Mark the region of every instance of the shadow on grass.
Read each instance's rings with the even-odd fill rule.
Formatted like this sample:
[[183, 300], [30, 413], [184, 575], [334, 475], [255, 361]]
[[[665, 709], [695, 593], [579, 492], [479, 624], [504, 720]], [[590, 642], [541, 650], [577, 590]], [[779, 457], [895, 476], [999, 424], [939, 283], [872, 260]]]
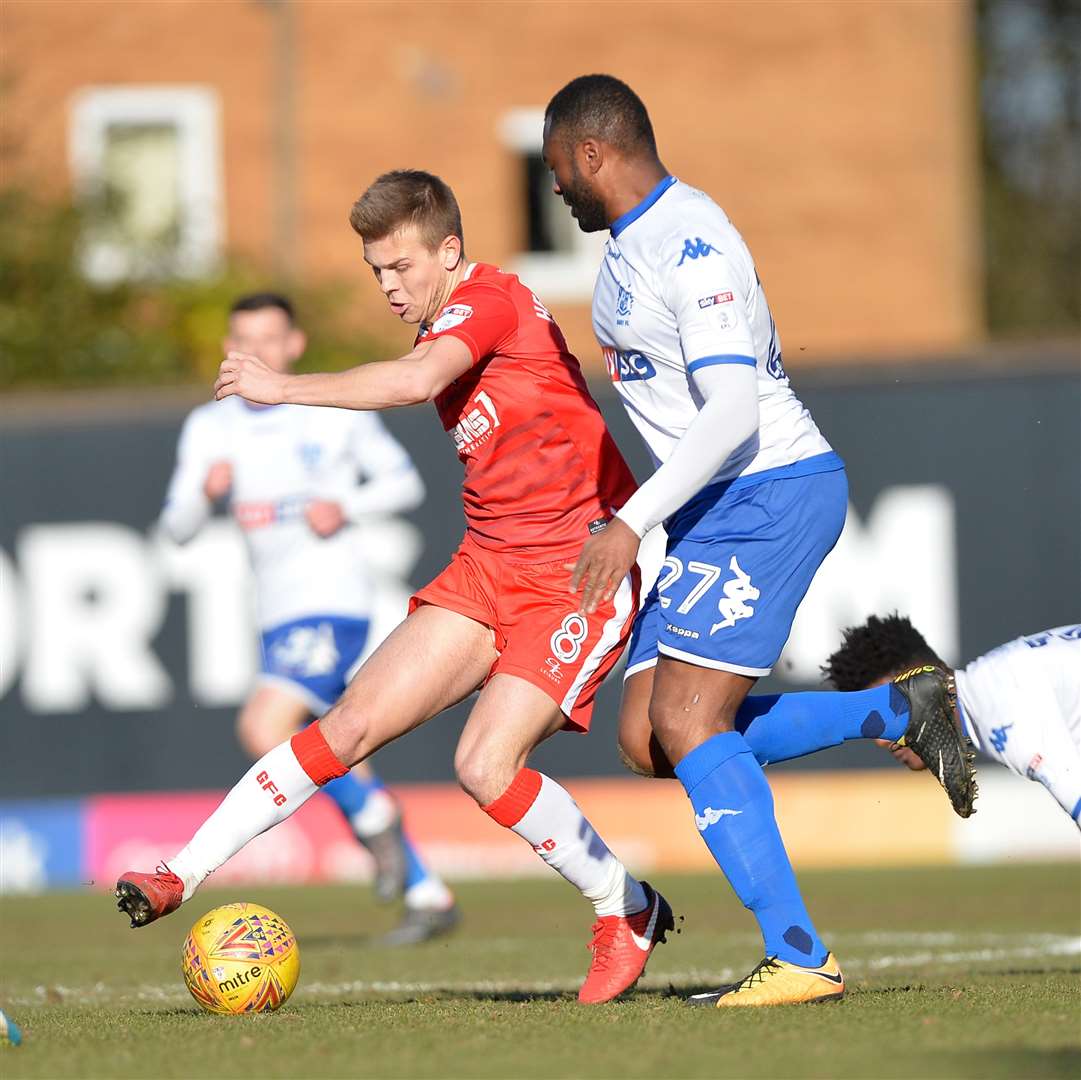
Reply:
[[992, 971], [979, 973], [995, 976], [1021, 976], [1025, 977], [1034, 976], [1065, 975], [1081, 975], [1081, 965], [1072, 967], [1042, 967], [997, 969]]
[[[370, 998], [320, 1002], [294, 1002], [293, 1007], [299, 1011], [318, 1010], [329, 1008], [367, 1008], [374, 1005], [383, 1006], [393, 1003], [402, 1005], [430, 1003], [434, 1000], [449, 1002], [476, 1002], [517, 1004], [539, 1002], [574, 1004], [577, 999], [577, 990], [462, 990], [458, 988], [433, 985], [430, 991], [422, 993], [406, 991], [386, 991]], [[637, 990], [617, 1000], [616, 1005], [630, 1003], [636, 1000], [659, 1000], [687, 997], [689, 992], [670, 988], [664, 989]]]
[[1074, 1047], [966, 1051], [962, 1053], [946, 1053], [927, 1063], [927, 1071], [921, 1070], [920, 1075], [927, 1077], [948, 1077], [952, 1080], [986, 1080], [990, 1078], [1015, 1078], [1022, 1077], [1026, 1080], [1073, 1080], [1081, 1074], [1081, 1049]]

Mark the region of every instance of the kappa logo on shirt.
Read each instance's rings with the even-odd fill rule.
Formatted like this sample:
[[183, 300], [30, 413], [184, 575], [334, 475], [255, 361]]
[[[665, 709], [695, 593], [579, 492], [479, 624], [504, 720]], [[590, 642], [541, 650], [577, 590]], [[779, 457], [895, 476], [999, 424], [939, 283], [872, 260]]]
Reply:
[[459, 325], [464, 322], [473, 315], [473, 308], [469, 305], [461, 304], [447, 306], [432, 325], [431, 333], [439, 333]]
[[707, 257], [719, 250], [699, 237], [692, 239], [686, 239], [677, 268], [682, 265], [687, 259], [696, 260], [701, 257]]
[[995, 750], [1000, 754], [1004, 752], [1009, 736], [1009, 730], [1014, 726], [1012, 722], [993, 729], [991, 732], [990, 741]]

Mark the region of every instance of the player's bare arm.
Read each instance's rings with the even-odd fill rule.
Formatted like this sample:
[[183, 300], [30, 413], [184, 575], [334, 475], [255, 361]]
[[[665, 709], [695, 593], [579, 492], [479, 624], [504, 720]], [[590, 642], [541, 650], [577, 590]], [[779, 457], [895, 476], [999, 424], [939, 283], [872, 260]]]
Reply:
[[341, 372], [292, 375], [275, 370], [256, 356], [231, 351], [221, 365], [215, 387], [215, 396], [219, 401], [233, 394], [253, 402], [270, 405], [287, 403], [367, 410], [377, 410], [430, 402], [473, 364], [473, 358], [466, 344], [455, 338], [440, 338], [430, 342], [421, 342], [409, 353], [398, 360], [371, 363]]
[[215, 502], [225, 497], [232, 488], [232, 464], [227, 461], [217, 461], [211, 465], [207, 472], [203, 487], [204, 494], [211, 502]]
[[321, 537], [328, 537], [338, 532], [346, 523], [347, 519], [341, 504], [332, 500], [312, 500], [306, 506], [304, 512], [306, 521], [314, 533]]

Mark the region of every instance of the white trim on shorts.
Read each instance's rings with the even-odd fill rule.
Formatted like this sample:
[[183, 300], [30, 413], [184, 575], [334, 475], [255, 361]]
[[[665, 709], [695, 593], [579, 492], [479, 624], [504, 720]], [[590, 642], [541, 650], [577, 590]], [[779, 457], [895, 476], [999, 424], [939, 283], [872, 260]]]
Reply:
[[632, 573], [625, 576], [613, 597], [614, 613], [606, 622], [597, 643], [588, 655], [560, 705], [561, 711], [569, 717], [582, 690], [587, 682], [595, 673], [608, 653], [616, 647], [634, 607], [634, 587], [632, 579]]
[[697, 655], [673, 648], [659, 643], [658, 648], [660, 653], [694, 665], [717, 670], [723, 670], [750, 677], [761, 677], [769, 675], [772, 671], [772, 667], [762, 668], [748, 667], [702, 657]]
[[658, 663], [659, 657], [655, 656], [638, 662], [633, 665], [629, 665], [625, 668], [623, 676], [624, 682], [633, 675], [643, 670], [654, 667]]

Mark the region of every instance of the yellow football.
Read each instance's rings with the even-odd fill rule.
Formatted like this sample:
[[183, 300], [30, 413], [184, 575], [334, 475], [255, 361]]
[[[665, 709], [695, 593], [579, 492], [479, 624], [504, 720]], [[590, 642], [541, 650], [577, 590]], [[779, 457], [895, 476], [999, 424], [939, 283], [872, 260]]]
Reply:
[[224, 1014], [239, 1014], [274, 1011], [289, 998], [299, 978], [300, 958], [298, 945], [289, 925], [272, 911], [253, 903], [232, 903], [213, 909], [196, 922], [183, 944], [181, 964], [185, 984], [197, 1003], [206, 1011]]

